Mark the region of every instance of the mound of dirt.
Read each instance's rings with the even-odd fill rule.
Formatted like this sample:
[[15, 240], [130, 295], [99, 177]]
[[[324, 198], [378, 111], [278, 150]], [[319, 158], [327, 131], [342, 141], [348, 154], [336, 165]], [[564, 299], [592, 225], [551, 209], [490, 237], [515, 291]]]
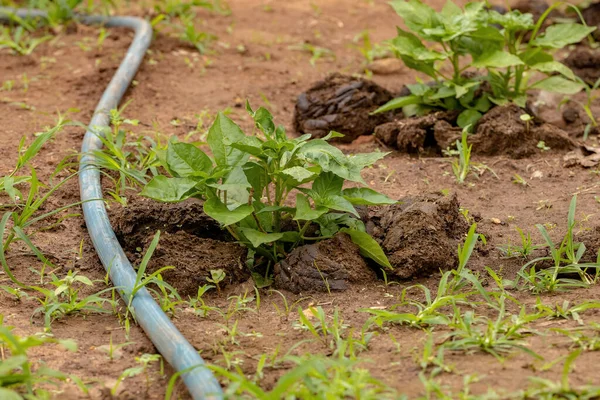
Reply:
[[[542, 141], [553, 150], [569, 150], [574, 148], [576, 144], [564, 131], [554, 125], [533, 121], [528, 124], [519, 118], [526, 112], [514, 104], [495, 107], [486, 113], [479, 121], [476, 127], [475, 134], [469, 137], [469, 143], [473, 144], [473, 153], [484, 155], [505, 155], [515, 158], [521, 158], [529, 156], [539, 151], [538, 143]], [[441, 154], [442, 150], [452, 145], [461, 135], [461, 130], [454, 125], [456, 114], [447, 112], [436, 112], [425, 116], [393, 121], [379, 126], [375, 130], [376, 136], [384, 143], [389, 146], [408, 153], [428, 153]]]
[[334, 140], [341, 142], [351, 142], [359, 136], [371, 134], [376, 126], [391, 120], [392, 113], [387, 113], [372, 115], [370, 113], [393, 98], [389, 91], [370, 81], [334, 73], [317, 83], [306, 92], [299, 95], [295, 108], [294, 119], [294, 126], [296, 131], [301, 134], [310, 134], [315, 138], [325, 137], [330, 131], [338, 131], [346, 136]]
[[468, 229], [468, 224], [459, 211], [460, 206], [456, 194], [446, 196], [440, 193], [433, 193], [417, 196], [411, 196], [400, 199], [400, 203], [385, 207], [372, 207], [367, 225], [367, 230], [381, 245], [394, 269], [392, 272], [386, 271], [388, 276], [404, 279], [427, 276], [442, 270], [453, 269], [457, 263], [456, 247], [459, 242], [464, 236]]
[[472, 136], [470, 141], [473, 145], [474, 152], [478, 154], [493, 155], [505, 154], [513, 158], [523, 158], [540, 151], [537, 146], [540, 141], [544, 142], [546, 146], [553, 150], [571, 150], [576, 146], [575, 142], [569, 137], [567, 133], [554, 125], [533, 121], [528, 124], [520, 119], [521, 115], [525, 114], [524, 110], [514, 104], [510, 104], [505, 106], [493, 108], [480, 119], [477, 125], [476, 134]]
[[157, 230], [161, 230], [160, 240], [146, 271], [150, 273], [166, 266], [176, 267], [161, 274], [164, 280], [176, 288], [181, 296], [195, 296], [199, 287], [207, 283], [206, 278], [210, 276], [210, 270], [222, 269], [226, 275], [225, 280], [219, 284], [225, 286], [232, 283], [246, 282], [250, 275], [248, 269], [244, 266], [247, 250], [235, 243], [229, 241], [228, 235], [221, 229], [216, 221], [204, 214], [201, 201], [190, 200], [175, 204], [160, 203], [147, 199], [135, 198], [129, 206], [114, 210], [111, 216], [111, 222], [114, 230], [130, 261], [138, 265], [149, 246]]
[[454, 125], [458, 114], [454, 112], [435, 112], [422, 117], [402, 119], [380, 125], [375, 128], [375, 134], [378, 139], [386, 145], [390, 147], [395, 148], [402, 152], [411, 153], [426, 153], [441, 155], [442, 151], [453, 144], [457, 138], [460, 138], [462, 130]]
[[592, 85], [600, 78], [600, 52], [596, 49], [592, 49], [585, 47], [579, 47], [569, 54], [562, 62], [574, 71], [573, 72], [587, 83], [587, 84]]
[[[582, 15], [585, 21], [588, 26], [595, 26], [600, 27], [600, 2], [593, 2], [589, 6], [582, 10]], [[591, 33], [596, 40], [600, 39], [600, 33], [598, 29]]]
[[295, 249], [283, 260], [276, 264], [274, 269], [275, 285], [279, 288], [288, 290], [294, 293], [299, 293], [303, 291], [338, 291], [347, 289], [349, 283], [358, 283], [376, 280], [376, 274], [367, 264], [360, 254], [359, 249], [346, 234], [339, 234], [331, 238], [317, 243], [301, 246]]

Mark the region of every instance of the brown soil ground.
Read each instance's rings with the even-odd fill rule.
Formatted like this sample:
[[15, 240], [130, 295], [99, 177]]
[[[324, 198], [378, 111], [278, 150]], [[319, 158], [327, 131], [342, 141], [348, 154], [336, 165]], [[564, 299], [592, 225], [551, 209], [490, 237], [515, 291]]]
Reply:
[[[360, 73], [365, 68], [358, 52], [350, 46], [356, 33], [369, 28], [374, 42], [393, 37], [398, 20], [385, 1], [331, 0], [311, 3], [306, 1], [231, 0], [231, 16], [219, 16], [201, 12], [205, 29], [219, 36], [214, 55], [203, 56], [159, 32], [125, 100], [130, 102], [125, 115], [140, 120], [139, 132], [155, 132], [183, 137], [197, 127], [199, 114], [210, 124], [208, 116], [229, 107], [233, 118], [248, 130], [252, 123], [241, 106], [247, 97], [253, 105], [266, 104], [278, 120], [293, 133], [293, 115], [297, 97], [331, 72]], [[365, 180], [375, 189], [397, 198], [441, 191], [455, 192], [463, 212], [479, 220], [478, 231], [485, 234], [489, 244], [475, 252], [469, 266], [476, 272], [488, 266], [510, 279], [524, 262], [501, 257], [496, 247], [519, 241], [515, 227], [531, 232], [536, 243], [542, 242], [534, 224], [546, 224], [556, 240], [563, 235], [570, 198], [578, 193], [577, 233], [588, 236], [598, 232], [600, 181], [598, 170], [563, 167], [563, 153], [538, 151], [516, 160], [505, 156], [476, 156], [474, 161], [486, 165], [495, 172], [470, 177], [467, 185], [456, 185], [448, 158], [393, 153], [365, 173]], [[75, 32], [61, 35], [39, 47], [31, 56], [19, 57], [0, 50], [0, 81], [15, 80], [14, 89], [0, 92], [0, 174], [8, 174], [14, 166], [19, 141], [24, 135], [29, 142], [44, 125], [51, 124], [56, 111], [79, 110], [72, 118], [87, 123], [99, 98], [133, 37], [127, 30], [113, 29], [101, 48], [95, 45], [99, 29], [79, 26]], [[208, 362], [226, 365], [220, 346], [233, 353], [244, 372], [251, 375], [261, 354], [274, 352], [280, 345], [282, 355], [294, 344], [311, 336], [292, 327], [297, 314], [285, 314], [281, 295], [262, 289], [260, 311], [236, 314], [228, 323], [238, 322], [237, 330], [251, 335], [239, 336], [237, 345], [226, 342], [223, 317], [216, 313], [201, 317], [188, 308], [178, 309], [172, 320]], [[134, 357], [156, 351], [143, 332], [135, 326], [121, 357], [110, 362], [100, 346], [126, 342], [123, 328], [113, 314], [65, 317], [51, 325], [55, 337], [76, 339], [80, 349], [72, 354], [48, 345], [31, 353], [34, 358], [54, 368], [80, 376], [91, 388], [89, 398], [109, 399], [108, 392], [124, 369], [137, 365]], [[464, 375], [476, 373], [482, 378], [471, 387], [475, 393], [526, 389], [529, 376], [560, 379], [561, 363], [544, 371], [542, 362], [518, 351], [501, 364], [492, 356], [480, 353], [448, 355], [458, 373], [441, 375], [440, 382], [460, 390]], [[373, 340], [370, 349], [360, 355], [373, 375], [412, 398], [424, 393], [414, 355], [419, 353], [426, 335], [420, 330], [393, 326]], [[346, 324], [359, 329], [368, 317], [357, 309], [390, 306], [398, 302], [403, 288], [418, 281], [434, 289], [440, 277], [438, 272], [429, 278], [388, 286], [377, 280], [351, 284], [347, 291], [327, 293], [284, 293], [290, 305], [321, 305], [330, 316], [337, 307]], [[54, 229], [36, 232], [33, 240], [58, 268], [56, 275], [72, 269], [100, 281], [106, 275], [88, 239], [82, 217], [76, 216], [59, 223]], [[80, 127], [68, 127], [33, 161], [42, 180], [46, 180], [63, 157], [77, 152], [84, 133]], [[149, 384], [143, 375], [127, 379], [120, 385], [118, 399], [162, 399], [172, 369], [168, 368], [162, 377], [156, 364], [150, 370]], [[547, 330], [553, 327], [577, 327], [576, 321], [542, 321], [531, 325], [546, 334], [528, 338], [529, 348], [543, 355], [546, 363], [570, 352], [566, 339]], [[19, 333], [34, 333], [44, 329], [39, 317], [31, 318], [36, 301], [17, 301], [0, 291], [0, 309], [7, 324], [16, 326]], [[23, 247], [15, 245], [7, 255], [10, 266], [19, 278], [32, 284], [40, 279], [30, 268], [40, 270], [41, 264]], [[598, 383], [596, 353], [586, 351], [576, 362], [576, 372], [570, 376], [572, 385]], [[416, 77], [403, 66], [391, 74], [373, 76], [373, 80], [394, 94]], [[209, 305], [226, 309], [230, 302], [226, 296], [255, 292], [250, 282], [225, 288], [224, 293], [210, 292], [204, 297]], [[309, 63], [310, 54], [288, 49], [303, 41], [331, 49], [337, 58], [318, 60], [313, 68]], [[541, 298], [548, 303], [600, 298], [600, 287], [593, 287]], [[46, 210], [79, 201], [78, 183], [73, 180], [51, 198]], [[173, 232], [159, 263], [169, 264], [170, 251], [189, 252], [194, 243], [184, 234]], [[382, 148], [372, 135], [340, 146], [345, 152], [361, 152]], [[88, 398], [70, 384], [54, 390], [56, 399]], [[316, 341], [297, 348], [296, 353], [328, 354], [329, 349]], [[270, 388], [285, 371], [266, 368], [263, 387]], [[534, 306], [536, 298], [527, 292], [511, 293], [522, 303]], [[559, 123], [563, 118], [549, 102], [543, 113]], [[584, 313], [585, 322], [600, 322], [600, 313], [592, 310]], [[516, 173], [525, 179], [527, 186], [512, 183]], [[444, 1], [432, 0], [427, 2], [440, 9]], [[180, 383], [177, 395], [187, 398]], [[118, 213], [119, 204], [112, 204], [111, 213]], [[148, 238], [141, 234], [139, 243], [143, 246]], [[93, 290], [105, 288], [99, 281]], [[426, 246], [415, 251], [434, 251]], [[598, 246], [598, 236], [589, 240]], [[596, 136], [587, 143], [597, 145]], [[145, 14], [134, 7], [133, 14]]]

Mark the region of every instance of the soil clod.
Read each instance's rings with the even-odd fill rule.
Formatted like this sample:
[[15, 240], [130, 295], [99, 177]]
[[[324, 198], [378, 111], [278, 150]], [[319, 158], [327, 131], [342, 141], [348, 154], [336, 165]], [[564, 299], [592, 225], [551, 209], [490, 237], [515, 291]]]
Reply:
[[[537, 121], [526, 122], [520, 119], [521, 115], [526, 114], [524, 110], [513, 104], [508, 105], [496, 107], [487, 112], [479, 121], [476, 127], [474, 135], [469, 136], [469, 143], [473, 144], [473, 153], [483, 155], [507, 155], [513, 158], [521, 158], [529, 156], [540, 151], [538, 145], [542, 140], [551, 150], [572, 150], [576, 145], [566, 132], [555, 126]], [[385, 144], [407, 153], [441, 154], [443, 150], [453, 145], [456, 140], [461, 137], [461, 129], [455, 126], [456, 113], [446, 112], [436, 112], [424, 116], [395, 121], [378, 126], [375, 131], [376, 136]]]
[[586, 47], [579, 47], [569, 54], [567, 58], [563, 61], [565, 65], [572, 69], [574, 73], [582, 79], [589, 85], [593, 86], [600, 77], [600, 52], [595, 49], [590, 49]]
[[457, 117], [457, 113], [451, 112], [435, 112], [422, 117], [403, 119], [383, 124], [376, 127], [375, 132], [376, 137], [386, 145], [407, 153], [431, 153], [441, 155], [442, 150], [453, 144], [456, 139], [460, 137], [461, 129], [454, 125]]
[[376, 126], [390, 120], [392, 112], [370, 115], [370, 113], [393, 98], [389, 91], [370, 81], [335, 73], [318, 82], [306, 92], [299, 95], [295, 108], [294, 121], [294, 126], [297, 132], [303, 134], [310, 134], [315, 138], [325, 137], [330, 131], [338, 131], [346, 136], [334, 140], [341, 142], [351, 142], [359, 136], [373, 133]]
[[130, 261], [134, 264], [139, 263], [143, 255], [147, 250], [157, 230], [162, 230], [159, 243], [147, 268], [149, 273], [169, 265], [176, 268], [162, 273], [163, 278], [177, 290], [181, 296], [196, 295], [199, 286], [206, 284], [211, 270], [222, 269], [225, 273], [225, 279], [220, 285], [243, 282], [251, 276], [244, 264], [247, 250], [235, 243], [228, 241], [228, 237], [221, 229], [216, 221], [204, 214], [201, 201], [190, 200], [175, 204], [160, 203], [145, 199], [134, 199], [129, 206], [115, 210], [111, 219], [114, 230]]
[[274, 271], [275, 279], [275, 286], [296, 293], [303, 291], [338, 291], [347, 289], [350, 283], [362, 283], [376, 280], [376, 275], [360, 254], [359, 249], [346, 234], [338, 234], [332, 238], [313, 244], [301, 246], [295, 249], [283, 260], [276, 264]]
[[442, 270], [447, 270], [455, 267], [457, 262], [456, 247], [468, 229], [468, 224], [459, 211], [460, 206], [456, 195], [444, 195], [440, 193], [432, 193], [418, 196], [411, 196], [400, 199], [398, 204], [385, 207], [377, 207], [372, 209], [367, 226], [367, 231], [378, 240], [395, 271], [386, 271], [388, 276], [404, 279], [427, 276]]

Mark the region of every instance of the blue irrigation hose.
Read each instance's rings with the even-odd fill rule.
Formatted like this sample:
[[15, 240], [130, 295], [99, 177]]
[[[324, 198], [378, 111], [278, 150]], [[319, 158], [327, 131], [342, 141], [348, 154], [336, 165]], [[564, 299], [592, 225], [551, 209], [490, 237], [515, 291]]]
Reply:
[[[83, 212], [88, 231], [97, 252], [114, 285], [119, 288], [126, 303], [129, 303], [129, 295], [132, 291], [136, 281], [136, 273], [121, 247], [109, 221], [104, 202], [102, 198], [102, 192], [99, 169], [94, 165], [93, 151], [102, 149], [102, 142], [98, 136], [99, 128], [110, 126], [109, 111], [117, 107], [136, 73], [151, 42], [152, 36], [152, 26], [142, 18], [128, 17], [81, 16], [76, 17], [78, 21], [87, 25], [101, 24], [107, 27], [126, 27], [135, 30], [135, 37], [118, 69], [103, 94], [97, 106], [82, 143], [79, 180]], [[161, 354], [181, 375], [192, 397], [197, 400], [215, 400], [223, 398], [222, 390], [217, 380], [194, 348], [177, 329], [144, 287], [135, 294], [131, 303], [137, 321]], [[21, 18], [45, 18], [47, 13], [38, 10], [0, 8], [0, 22], [10, 21], [10, 15], [15, 15]]]

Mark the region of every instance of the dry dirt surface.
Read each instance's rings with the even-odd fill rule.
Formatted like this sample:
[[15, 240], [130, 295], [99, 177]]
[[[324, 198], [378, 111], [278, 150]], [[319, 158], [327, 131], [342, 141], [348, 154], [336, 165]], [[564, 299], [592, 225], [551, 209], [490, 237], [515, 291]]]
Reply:
[[[256, 290], [243, 267], [246, 252], [223, 235], [192, 203], [175, 213], [169, 206], [148, 205], [132, 196], [127, 208], [111, 201], [109, 210], [122, 242], [134, 262], [138, 262], [157, 228], [166, 232], [151, 267], [176, 266], [169, 276], [185, 301], [206, 281], [208, 267], [213, 264], [229, 272], [225, 287], [205, 293], [206, 315], [183, 302], [170, 313], [172, 320], [207, 362], [254, 376], [261, 354], [333, 354], [329, 344], [317, 340], [306, 330], [297, 329], [298, 307], [320, 306], [331, 317], [337, 309], [344, 323], [358, 333], [369, 316], [363, 309], [381, 310], [399, 303], [404, 289], [419, 282], [436, 292], [442, 270], [456, 266], [456, 248], [464, 239], [468, 224], [476, 221], [487, 242], [476, 247], [468, 267], [491, 285], [485, 266], [511, 280], [526, 260], [503, 257], [498, 247], [521, 242], [516, 227], [531, 233], [534, 243], [543, 243], [535, 224], [543, 224], [556, 242], [564, 235], [571, 196], [578, 194], [575, 233], [589, 245], [585, 258], [593, 262], [599, 245], [600, 173], [596, 168], [564, 167], [563, 155], [573, 142], [560, 131], [560, 141], [546, 143], [550, 150], [528, 144], [525, 152], [519, 150], [522, 143], [499, 141], [497, 147], [509, 143], [514, 154], [488, 148], [474, 156], [474, 162], [488, 166], [461, 186], [455, 182], [449, 157], [442, 157], [441, 148], [419, 155], [416, 148], [427, 145], [427, 131], [418, 143], [406, 142], [416, 151], [400, 153], [393, 142], [368, 135], [338, 146], [347, 153], [389, 149], [390, 154], [363, 175], [371, 187], [395, 199], [410, 198], [411, 209], [403, 202], [393, 214], [373, 214], [369, 225], [398, 267], [399, 282], [387, 286], [379, 270], [367, 269], [343, 235], [330, 240], [345, 254], [327, 251], [325, 242], [287, 259], [292, 264], [316, 256], [327, 266], [335, 290], [325, 291], [311, 269], [296, 270], [276, 292], [267, 288]], [[199, 10], [199, 27], [218, 36], [211, 53], [199, 55], [195, 50], [159, 31], [125, 99], [129, 104], [124, 115], [140, 120], [135, 132], [198, 140], [217, 111], [229, 109], [231, 117], [250, 133], [253, 124], [243, 108], [244, 101], [268, 106], [278, 122], [294, 133], [294, 112], [298, 97], [332, 73], [361, 74], [365, 67], [358, 51], [352, 45], [354, 36], [368, 28], [375, 43], [393, 37], [399, 20], [384, 1], [352, 0], [303, 1], [230, 0], [231, 15], [223, 16]], [[17, 56], [0, 49], [0, 82], [14, 80], [12, 90], [0, 90], [0, 173], [7, 176], [15, 165], [20, 138], [30, 143], [35, 133], [52, 122], [57, 113], [75, 109], [70, 118], [87, 123], [102, 92], [120, 62], [133, 34], [125, 29], [112, 29], [101, 47], [96, 44], [99, 28], [78, 26], [39, 46], [30, 56]], [[128, 338], [117, 315], [92, 313], [68, 316], [51, 324], [54, 337], [76, 339], [79, 349], [72, 354], [52, 345], [34, 349], [29, 356], [39, 363], [80, 377], [90, 390], [86, 395], [71, 382], [50, 389], [55, 399], [163, 399], [172, 368], [152, 363], [147, 373], [124, 379], [113, 398], [110, 393], [123, 371], [138, 365], [136, 357], [157, 351], [140, 328], [134, 325]], [[462, 390], [464, 376], [477, 374], [478, 379], [470, 385], [471, 393], [482, 394], [491, 389], [503, 394], [528, 388], [531, 376], [560, 381], [563, 359], [574, 347], [571, 341], [551, 328], [578, 328], [575, 320], [542, 318], [528, 325], [529, 330], [543, 333], [524, 337], [525, 347], [543, 356], [543, 361], [517, 349], [501, 362], [488, 353], [447, 351], [445, 361], [454, 371], [438, 375], [434, 380], [456, 394]], [[414, 399], [427, 393], [419, 378], [421, 357], [427, 336], [424, 330], [398, 325], [388, 325], [376, 330], [367, 350], [359, 354], [359, 364], [387, 385]], [[61, 276], [72, 270], [95, 281], [94, 287], [82, 289], [81, 296], [104, 289], [105, 272], [95, 254], [81, 214], [37, 225], [33, 240], [56, 268], [44, 273]], [[85, 130], [78, 126], [68, 126], [46, 145], [33, 163], [41, 180], [47, 183], [60, 160], [77, 153]], [[0, 314], [20, 335], [44, 331], [36, 300], [20, 300], [0, 289]], [[532, 313], [538, 297], [548, 306], [600, 298], [600, 287], [594, 285], [562, 293], [536, 296], [527, 291], [508, 292]], [[16, 242], [7, 253], [7, 261], [16, 277], [30, 284], [38, 284], [42, 265], [22, 242]], [[598, 352], [584, 351], [577, 359], [569, 382], [574, 386], [600, 383], [597, 371]], [[372, 81], [394, 94], [416, 77], [402, 65], [390, 73], [373, 75]], [[52, 196], [42, 212], [78, 202], [80, 189], [73, 179]], [[259, 385], [269, 390], [292, 365], [284, 363], [265, 367]], [[303, 42], [330, 49], [336, 57], [324, 57], [310, 65], [310, 54], [290, 48]], [[564, 128], [565, 124], [555, 104], [547, 100], [539, 113]], [[147, 16], [152, 12], [134, 3], [119, 9], [118, 13]], [[118, 345], [128, 342], [111, 361], [105, 350], [110, 341]], [[598, 309], [580, 313], [586, 324], [600, 321]], [[181, 383], [176, 384], [175, 396], [190, 398]], [[421, 290], [409, 289], [408, 297], [423, 300]], [[497, 312], [478, 308], [479, 312], [495, 320]], [[441, 10], [444, 1], [431, 0], [426, 2]], [[508, 311], [518, 314], [520, 308], [509, 301]], [[504, 120], [524, 132], [524, 123]], [[443, 337], [452, 328], [442, 327], [435, 329]], [[6, 275], [0, 273], [0, 284], [9, 285]], [[234, 306], [241, 301], [246, 311], [235, 311]], [[594, 134], [586, 144], [598, 146]], [[233, 326], [239, 334], [232, 341], [230, 333]], [[10, 208], [7, 197], [2, 199], [2, 208]], [[440, 196], [454, 208], [437, 202]], [[76, 205], [66, 212], [80, 214]]]

